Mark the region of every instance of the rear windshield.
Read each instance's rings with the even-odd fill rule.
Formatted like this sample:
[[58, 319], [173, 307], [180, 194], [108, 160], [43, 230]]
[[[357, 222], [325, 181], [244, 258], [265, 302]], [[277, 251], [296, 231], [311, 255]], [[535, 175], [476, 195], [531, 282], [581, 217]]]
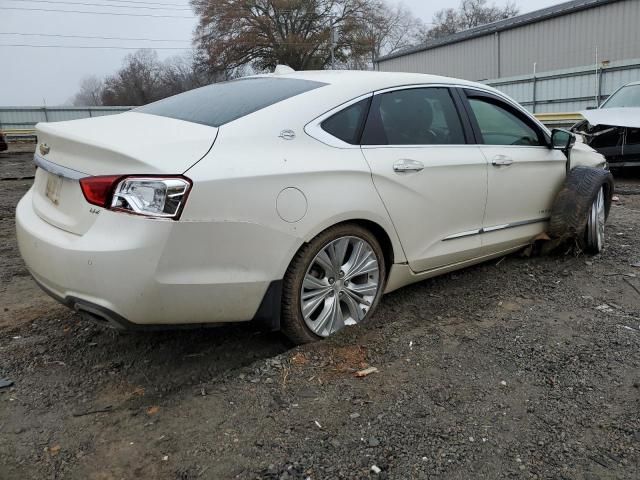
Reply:
[[213, 84], [176, 95], [135, 109], [134, 111], [177, 119], [217, 127], [274, 104], [297, 95], [327, 85], [324, 83], [306, 80], [286, 78], [260, 77], [256, 78], [247, 78]]

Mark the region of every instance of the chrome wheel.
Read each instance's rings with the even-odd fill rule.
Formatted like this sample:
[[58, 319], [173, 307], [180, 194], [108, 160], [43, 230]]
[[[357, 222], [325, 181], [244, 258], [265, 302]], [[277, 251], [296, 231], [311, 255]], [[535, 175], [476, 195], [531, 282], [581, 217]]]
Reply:
[[373, 303], [378, 292], [380, 276], [379, 266], [375, 252], [368, 242], [356, 236], [344, 236], [332, 241], [322, 248], [313, 259], [305, 273], [300, 294], [302, 315], [308, 328], [316, 335], [326, 337], [348, 325], [353, 325], [363, 320]]
[[603, 187], [601, 187], [589, 211], [586, 234], [587, 236], [587, 245], [597, 252], [601, 251], [604, 245], [605, 225], [606, 218], [605, 211], [605, 204]]

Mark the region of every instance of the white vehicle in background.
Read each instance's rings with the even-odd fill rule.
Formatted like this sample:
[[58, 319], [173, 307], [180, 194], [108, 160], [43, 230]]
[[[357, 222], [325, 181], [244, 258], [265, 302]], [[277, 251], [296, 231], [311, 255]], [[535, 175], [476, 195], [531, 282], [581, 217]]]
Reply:
[[614, 92], [599, 108], [580, 112], [585, 119], [572, 127], [572, 131], [582, 135], [586, 144], [605, 156], [611, 168], [632, 167], [640, 167], [640, 81], [626, 84]]
[[384, 292], [521, 249], [544, 231], [557, 238], [576, 237], [585, 249], [597, 253], [603, 246], [605, 221], [614, 188], [603, 157], [585, 145], [573, 144], [573, 135], [560, 129], [552, 133], [515, 102], [488, 86], [455, 79], [418, 74], [319, 71], [257, 76], [211, 85], [113, 116], [38, 125], [37, 170], [34, 185], [17, 206], [16, 221], [20, 251], [35, 280], [54, 297], [94, 319], [122, 328], [165, 327], [254, 320], [282, 329], [295, 343], [314, 341], [370, 317]]

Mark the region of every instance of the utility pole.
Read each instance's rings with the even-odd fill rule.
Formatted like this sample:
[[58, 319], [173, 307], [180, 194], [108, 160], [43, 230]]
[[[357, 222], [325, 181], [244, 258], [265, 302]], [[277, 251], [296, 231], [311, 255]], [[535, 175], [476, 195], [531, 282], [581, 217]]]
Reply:
[[596, 46], [595, 49], [595, 98], [596, 108], [599, 108], [600, 100], [600, 94], [599, 96], [600, 88], [599, 82], [600, 78], [599, 72], [598, 55], [598, 46]]
[[331, 15], [330, 20], [330, 40], [331, 62], [331, 70], [335, 69], [335, 54], [334, 52], [337, 41], [337, 36], [335, 26], [335, 17]]
[[532, 90], [532, 113], [536, 113], [537, 88], [537, 75], [536, 77], [537, 62], [533, 62], [533, 75], [532, 79], [533, 83]]

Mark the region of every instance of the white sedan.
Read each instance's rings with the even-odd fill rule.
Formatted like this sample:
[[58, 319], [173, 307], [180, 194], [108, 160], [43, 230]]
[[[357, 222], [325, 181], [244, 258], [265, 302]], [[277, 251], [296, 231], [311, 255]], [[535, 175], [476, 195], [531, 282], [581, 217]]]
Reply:
[[577, 238], [583, 249], [598, 252], [603, 246], [605, 221], [614, 188], [603, 157], [562, 130], [550, 132], [516, 102], [483, 84], [429, 75], [370, 72], [318, 71], [255, 76], [203, 87], [119, 115], [37, 125], [36, 180], [16, 209], [18, 247], [34, 279], [46, 292], [92, 319], [121, 328], [156, 328], [255, 320], [283, 330], [295, 343], [311, 342], [370, 318], [384, 292], [521, 249], [546, 230], [556, 239]]

